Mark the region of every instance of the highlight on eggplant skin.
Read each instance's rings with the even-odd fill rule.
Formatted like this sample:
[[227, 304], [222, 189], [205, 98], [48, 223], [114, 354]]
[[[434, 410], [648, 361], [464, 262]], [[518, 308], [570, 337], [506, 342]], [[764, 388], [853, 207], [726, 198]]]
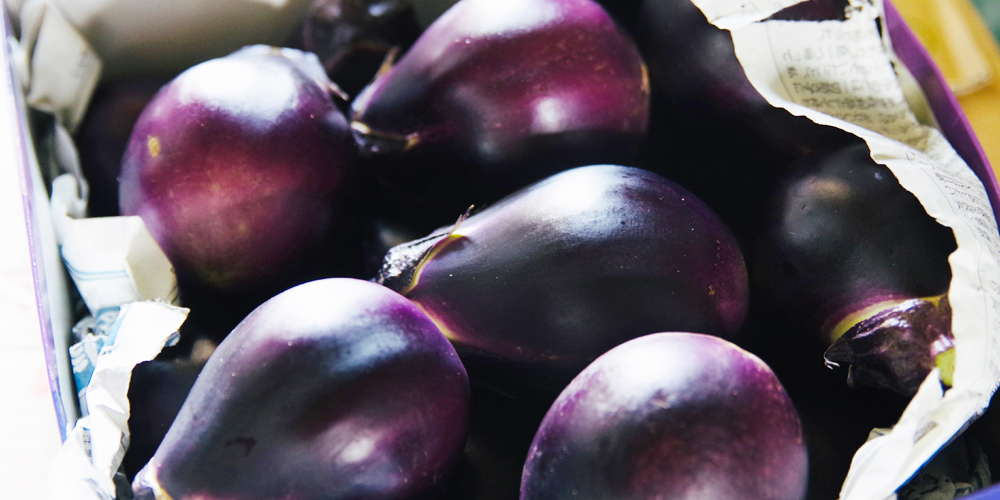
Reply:
[[[914, 385], [879, 382], [914, 378], [900, 373], [914, 369], [920, 381], [928, 372], [926, 359], [900, 367], [903, 358], [917, 360], [899, 349], [870, 348], [876, 340], [882, 347], [922, 341], [925, 352], [934, 351], [939, 334], [905, 333], [906, 339], [898, 335], [924, 324], [933, 324], [933, 331], [945, 330], [950, 337], [950, 312], [942, 309], [952, 276], [948, 258], [957, 247], [952, 231], [930, 217], [913, 194], [905, 190], [888, 168], [873, 161], [866, 143], [811, 154], [792, 164], [776, 193], [767, 225], [758, 245], [753, 267], [752, 284], [755, 296], [785, 322], [813, 339], [813, 345], [827, 348], [836, 341], [841, 345], [827, 353], [830, 363], [857, 364], [853, 370], [867, 371], [863, 365], [889, 367], [898, 374], [883, 377], [855, 376], [853, 382], [872, 381], [876, 385], [907, 395]], [[854, 326], [880, 314], [883, 323], [890, 318], [893, 327], [877, 333], [871, 323], [848, 332]], [[938, 311], [914, 316], [914, 309], [905, 304], [914, 299], [923, 304], [921, 310], [932, 308]], [[916, 348], [909, 344], [907, 352]]]
[[430, 25], [400, 60], [380, 74], [353, 102], [352, 128], [362, 152], [375, 165], [384, 188], [405, 196], [454, 205], [490, 202], [555, 172], [585, 164], [631, 162], [647, 132], [649, 93], [645, 67], [636, 46], [599, 5], [590, 0], [460, 0]]
[[802, 500], [806, 493], [808, 461], [801, 425], [793, 404], [776, 376], [762, 360], [725, 340], [701, 334], [670, 332], [647, 335], [624, 343], [598, 358], [574, 379], [551, 406], [536, 434], [522, 473], [520, 500], [606, 499], [633, 500], [660, 498], [678, 500], [710, 498], [714, 500]]
[[217, 290], [233, 291], [279, 281], [320, 259], [317, 249], [343, 225], [356, 173], [356, 156], [345, 116], [336, 108], [330, 95], [329, 81], [314, 54], [266, 46], [251, 46], [189, 68], [163, 87], [146, 106], [133, 127], [119, 178], [119, 201], [122, 215], [138, 215], [177, 270], [179, 281]]
[[658, 175], [632, 167], [599, 165], [563, 171], [520, 191], [436, 234], [390, 250], [379, 279], [420, 306], [441, 328], [458, 349], [473, 381], [510, 393], [556, 394], [588, 363], [612, 347], [637, 336], [665, 330], [684, 330], [735, 338], [748, 308], [747, 274], [741, 252], [727, 227], [707, 206], [683, 188]]
[[210, 498], [313, 499], [422, 499], [436, 491], [465, 444], [469, 404], [469, 381], [454, 349], [431, 321], [417, 307], [391, 290], [370, 282], [345, 278], [331, 278], [299, 285], [270, 299], [250, 314], [214, 351], [158, 450], [132, 483], [138, 498], [171, 498], [175, 500]]

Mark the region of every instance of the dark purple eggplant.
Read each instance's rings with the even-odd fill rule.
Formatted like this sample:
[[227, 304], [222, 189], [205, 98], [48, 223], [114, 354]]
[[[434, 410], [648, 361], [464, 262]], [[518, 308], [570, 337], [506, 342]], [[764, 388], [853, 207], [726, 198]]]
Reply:
[[[750, 83], [736, 55], [730, 31], [714, 27], [690, 0], [644, 0], [640, 12], [637, 39], [644, 58], [649, 66], [652, 92], [655, 99], [670, 109], [680, 111], [672, 119], [739, 123], [742, 131], [768, 146], [801, 154], [809, 152], [816, 148], [841, 143], [843, 136], [838, 129], [817, 124], [769, 104]], [[777, 13], [774, 18], [789, 20], [844, 20], [847, 0], [812, 0]], [[711, 137], [707, 143], [717, 141], [725, 137]]]
[[81, 167], [89, 185], [88, 215], [93, 217], [119, 215], [118, 188], [118, 179], [121, 169], [122, 157], [127, 147], [133, 127], [140, 114], [156, 93], [170, 79], [162, 78], [137, 78], [103, 83], [98, 86], [74, 139], [79, 155]]
[[456, 345], [473, 379], [514, 395], [527, 387], [553, 397], [585, 366], [603, 352], [633, 337], [666, 330], [686, 330], [734, 338], [748, 308], [747, 276], [742, 256], [730, 232], [709, 208], [683, 188], [655, 174], [635, 168], [603, 165], [577, 168], [551, 176], [442, 231], [390, 251], [379, 280], [418, 304]]
[[122, 464], [126, 474], [130, 480], [134, 479], [134, 475], [146, 464], [156, 451], [181, 408], [206, 361], [178, 360], [153, 360], [139, 364], [133, 369], [128, 390], [130, 413], [128, 420], [130, 439]]
[[301, 46], [303, 50], [316, 53], [322, 62], [328, 77], [350, 96], [356, 95], [373, 79], [382, 63], [391, 50], [406, 51], [421, 33], [413, 6], [409, 0], [316, 0], [310, 7], [304, 22], [301, 35]]
[[810, 155], [793, 164], [777, 191], [753, 267], [753, 288], [765, 307], [813, 339], [813, 344], [829, 348], [825, 356], [830, 363], [851, 364], [849, 384], [882, 386], [904, 395], [912, 395], [936, 362], [949, 359], [937, 357], [951, 346], [951, 316], [946, 295], [952, 277], [947, 257], [957, 248], [953, 233], [930, 217], [912, 194], [903, 188], [889, 169], [872, 161], [868, 147], [860, 142], [853, 146]]
[[455, 351], [437, 327], [414, 305], [389, 289], [366, 281], [337, 278], [304, 283], [274, 297], [250, 314], [214, 351], [158, 450], [133, 483], [138, 498], [207, 499], [424, 499], [438, 489], [465, 442], [469, 404], [469, 381]]
[[521, 500], [616, 499], [802, 500], [806, 493], [808, 461], [801, 427], [794, 405], [769, 367], [755, 356], [718, 337], [686, 333], [658, 333], [631, 340], [607, 352], [583, 370], [559, 396], [546, 415], [532, 443], [522, 476]]
[[[651, 116], [648, 137], [636, 166], [659, 173], [685, 186], [714, 208], [732, 229], [745, 248], [750, 248], [760, 229], [759, 213], [764, 210], [765, 192], [771, 188], [783, 167], [796, 158], [811, 151], [849, 142], [854, 136], [833, 127], [824, 126], [770, 105], [750, 83], [736, 56], [730, 32], [713, 26], [690, 0], [642, 0], [638, 16], [635, 39], [649, 68], [651, 93]], [[843, 19], [845, 0], [813, 0], [788, 8], [775, 16], [789, 19]]]
[[339, 223], [341, 207], [349, 191], [355, 157], [345, 116], [333, 105], [328, 79], [314, 56], [295, 50], [255, 46], [195, 66], [175, 78], [156, 95], [137, 120], [121, 166], [120, 204], [123, 215], [139, 215], [177, 270], [180, 278], [218, 289], [235, 289], [276, 277], [305, 261], [304, 257]]
[[461, 0], [436, 20], [395, 65], [380, 74], [353, 102], [352, 128], [364, 154], [371, 159], [390, 198], [414, 199], [431, 206], [445, 206], [449, 210], [462, 210], [470, 204], [487, 203], [555, 172], [582, 165], [632, 162], [646, 131], [648, 116], [648, 86], [645, 67], [634, 44], [599, 5], [590, 0]]

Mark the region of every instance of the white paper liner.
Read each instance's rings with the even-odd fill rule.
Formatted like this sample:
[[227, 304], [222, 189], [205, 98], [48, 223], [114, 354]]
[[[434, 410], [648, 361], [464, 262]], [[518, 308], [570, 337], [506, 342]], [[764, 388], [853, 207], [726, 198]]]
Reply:
[[260, 44], [284, 46], [291, 42], [312, 0], [61, 0], [44, 0], [57, 7], [68, 21], [92, 46], [104, 64], [104, 79], [113, 79], [147, 74], [172, 75], [208, 59], [223, 56], [245, 45]]
[[[832, 125], [857, 135], [869, 144], [874, 161], [886, 165], [937, 221], [953, 229], [959, 249], [949, 258], [953, 276], [949, 292], [956, 348], [954, 386], [943, 394], [936, 369], [930, 374], [891, 432], [867, 442], [856, 454], [840, 495], [843, 500], [895, 498], [895, 491], [933, 455], [985, 409], [1000, 379], [1000, 241], [995, 218], [984, 186], [938, 131], [922, 123], [906, 99], [921, 103], [905, 93], [890, 62], [894, 59], [886, 37], [880, 37], [875, 20], [882, 12], [881, 1], [858, 5], [851, 18], [844, 22], [756, 21], [740, 10], [740, 0], [694, 0], [712, 22], [731, 31], [737, 55], [751, 83], [773, 105], [825, 125]], [[762, 10], [756, 20], [770, 15]]]
[[785, 8], [799, 3], [804, 0], [766, 0], [744, 1], [722, 0], [692, 0], [711, 22], [719, 28], [728, 29], [738, 28], [750, 23], [762, 20]]
[[51, 202], [53, 221], [64, 262], [91, 315], [97, 316], [98, 311], [130, 302], [156, 299], [169, 303], [178, 303], [177, 282], [172, 265], [146, 228], [142, 219], [137, 216], [74, 218], [73, 213], [79, 211], [82, 200], [77, 198], [79, 191], [76, 179], [72, 174], [63, 174], [54, 180]]
[[124, 305], [106, 344], [101, 350], [91, 381], [86, 390], [88, 411], [88, 416], [79, 419], [55, 457], [41, 499], [46, 500], [101, 499], [112, 500], [117, 496], [114, 478], [119, 468], [129, 441], [128, 422], [130, 408], [127, 396], [132, 370], [139, 363], [153, 359], [186, 319], [189, 310], [157, 302], [137, 302]]
[[[873, 110], [868, 119], [853, 117], [857, 109], [837, 113], [831, 102], [808, 101], [813, 105], [903, 140], [899, 143], [853, 124], [803, 106], [806, 98], [816, 99], [818, 86], [811, 91], [793, 85], [786, 69], [803, 65], [801, 60], [782, 65], [781, 57], [789, 47], [819, 46], [836, 50], [835, 39], [820, 39], [815, 27], [826, 23], [756, 22], [798, 0], [764, 0], [751, 3], [738, 0], [693, 0], [711, 21], [733, 32], [737, 53], [755, 87], [775, 106], [853, 132], [868, 142], [875, 160], [886, 165], [940, 223], [953, 228], [960, 248], [950, 259], [954, 277], [950, 293], [957, 357], [954, 388], [943, 394], [933, 372], [891, 433], [869, 442], [858, 451], [842, 492], [844, 500], [891, 498], [896, 489], [988, 403], [1000, 377], [1000, 334], [1000, 245], [995, 220], [983, 186], [937, 131], [919, 125], [928, 121], [925, 108], [904, 110], [907, 82], [894, 75], [878, 93], [860, 97], [881, 99], [886, 108]], [[205, 35], [200, 30], [234, 25], [215, 21], [239, 12], [261, 12], [260, 7], [282, 14], [269, 17], [282, 27], [262, 31], [267, 34], [290, 33], [289, 19], [299, 19], [308, 0], [227, 0], [223, 2], [184, 1], [182, 5], [136, 0], [29, 0], [21, 7], [22, 38], [16, 64], [31, 105], [52, 112], [69, 131], [76, 127], [102, 68], [89, 43], [103, 50], [127, 47], [141, 57], [143, 71], [177, 67], [177, 61], [162, 52], [172, 47], [182, 52], [191, 48], [186, 44]], [[104, 473], [118, 470], [114, 463], [122, 438], [106, 433], [121, 416], [121, 398], [98, 390], [98, 398], [87, 403], [112, 409], [103, 417], [80, 420], [52, 468], [80, 481], [56, 481], [67, 486], [52, 498], [112, 498], [113, 485]], [[891, 54], [882, 51], [884, 39], [876, 47], [873, 23], [863, 27], [838, 22], [824, 36], [848, 36], [843, 30], [858, 30], [873, 50], [840, 54], [870, 70], [885, 74]], [[100, 479], [84, 478], [84, 472], [101, 470]], [[151, 37], [150, 28], [170, 26]], [[247, 18], [259, 22], [267, 17], [254, 14]], [[184, 20], [201, 20], [205, 23], [184, 25]], [[98, 489], [80, 487], [83, 483], [99, 485]], [[255, 39], [244, 43], [277, 43]], [[99, 441], [97, 452], [86, 449]], [[88, 458], [90, 465], [79, 463], [80, 457]], [[217, 9], [231, 9], [219, 16]]]
[[22, 6], [21, 19], [22, 34], [15, 60], [22, 85], [26, 90], [26, 103], [31, 107], [54, 114], [59, 122], [71, 132], [79, 125], [101, 74], [101, 61], [86, 39], [70, 24], [57, 8], [45, 1], [33, 0]]
[[312, 0], [172, 0], [167, 2], [143, 0], [26, 0], [19, 8], [20, 38], [14, 64], [30, 107], [52, 113], [67, 130], [74, 132], [80, 123], [99, 80], [131, 77], [149, 74], [172, 75], [211, 58], [223, 56], [245, 45], [260, 44], [283, 46], [291, 42]]

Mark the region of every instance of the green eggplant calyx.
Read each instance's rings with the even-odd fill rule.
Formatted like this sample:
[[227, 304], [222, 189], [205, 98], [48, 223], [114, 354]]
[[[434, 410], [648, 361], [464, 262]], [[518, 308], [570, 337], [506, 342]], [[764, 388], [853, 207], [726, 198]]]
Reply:
[[906, 397], [912, 397], [926, 377], [935, 367], [942, 366], [942, 381], [948, 386], [953, 372], [953, 359], [949, 370], [944, 370], [949, 366], [947, 352], [953, 349], [954, 339], [951, 330], [951, 308], [946, 296], [942, 297], [911, 299], [877, 312], [855, 324], [829, 347], [823, 356], [828, 366], [849, 365], [847, 384], [851, 387], [865, 386], [888, 389]]
[[457, 233], [460, 226], [468, 217], [474, 207], [470, 206], [463, 215], [459, 217], [455, 224], [448, 228], [442, 228], [425, 237], [393, 247], [387, 253], [382, 267], [379, 271], [375, 281], [405, 296], [418, 283], [420, 271], [426, 262], [452, 241], [462, 236]]

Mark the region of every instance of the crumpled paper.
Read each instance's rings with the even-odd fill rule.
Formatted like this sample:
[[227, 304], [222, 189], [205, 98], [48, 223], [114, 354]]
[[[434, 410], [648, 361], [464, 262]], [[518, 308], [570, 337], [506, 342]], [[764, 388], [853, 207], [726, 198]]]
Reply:
[[977, 461], [971, 478], [966, 481], [957, 481], [948, 476], [921, 472], [898, 492], [898, 500], [953, 500], [981, 490], [991, 485], [991, 473], [989, 469], [988, 460], [980, 448], [978, 454], [979, 461]]
[[[103, 79], [108, 80], [140, 75], [172, 75], [211, 58], [221, 57], [246, 45], [261, 44], [284, 46], [289, 44], [313, 0], [180, 0], [160, 1], [138, 0], [44, 0], [58, 8], [69, 22], [91, 45], [103, 64]], [[31, 3], [40, 0], [28, 0], [22, 11]]]
[[132, 370], [139, 363], [153, 359], [186, 319], [189, 310], [160, 302], [137, 302], [124, 305], [98, 357], [91, 381], [86, 389], [87, 416], [79, 419], [53, 460], [41, 500], [112, 500], [117, 499], [121, 481], [116, 486], [116, 477], [129, 441], [128, 420], [130, 408], [127, 396]]
[[89, 43], [69, 22], [55, 6], [43, 0], [30, 0], [21, 6], [20, 16], [21, 36], [13, 55], [14, 65], [22, 86], [26, 93], [25, 101], [30, 107], [51, 113], [56, 116], [58, 122], [70, 132], [74, 131], [82, 119], [90, 99], [98, 83], [102, 68], [101, 61]]
[[875, 161], [888, 166], [903, 187], [914, 194], [932, 217], [953, 230], [959, 247], [949, 259], [953, 276], [948, 295], [953, 308], [956, 363], [953, 387], [943, 391], [937, 370], [932, 371], [891, 432], [868, 441], [855, 456], [841, 492], [841, 500], [878, 500], [896, 498], [896, 490], [986, 407], [1000, 380], [1000, 236], [985, 186], [929, 120], [926, 101], [896, 59], [880, 19], [884, 16], [882, 1], [851, 1], [852, 15], [845, 21], [801, 22], [764, 19], [795, 0], [777, 0], [747, 4], [739, 0], [693, 0], [713, 24], [730, 30], [738, 58], [752, 84], [770, 104], [823, 125], [838, 127], [865, 140]]
[[54, 180], [51, 202], [53, 222], [64, 262], [91, 314], [96, 317], [99, 311], [128, 302], [157, 299], [172, 303], [178, 302], [177, 280], [172, 265], [146, 228], [141, 218], [137, 216], [74, 218], [73, 210], [83, 202], [78, 197], [79, 190], [75, 175], [64, 174]]

